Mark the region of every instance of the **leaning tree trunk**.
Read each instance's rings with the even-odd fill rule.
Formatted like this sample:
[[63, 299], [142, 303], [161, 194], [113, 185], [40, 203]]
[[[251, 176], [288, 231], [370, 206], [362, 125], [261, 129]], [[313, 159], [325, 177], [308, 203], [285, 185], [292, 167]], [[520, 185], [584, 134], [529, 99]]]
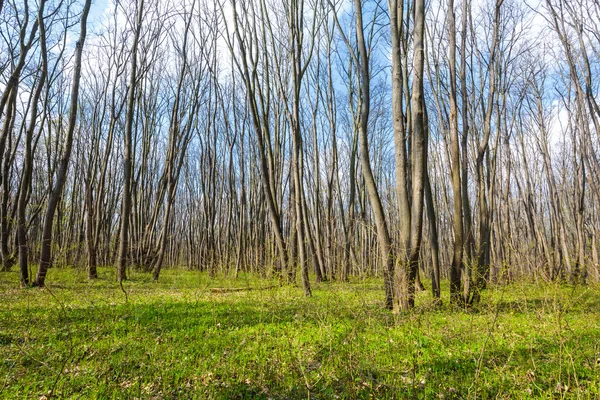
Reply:
[[356, 13], [356, 34], [360, 61], [359, 65], [361, 82], [361, 92], [359, 122], [359, 156], [367, 193], [373, 211], [377, 233], [380, 255], [384, 270], [385, 304], [388, 309], [393, 308], [393, 300], [392, 277], [394, 269], [394, 260], [389, 232], [382, 203], [370, 163], [368, 136], [368, 123], [370, 111], [370, 82], [369, 59], [364, 35], [361, 4], [360, 0], [353, 0]]
[[81, 18], [81, 26], [80, 35], [76, 45], [76, 49], [69, 117], [65, 147], [60, 162], [55, 186], [50, 195], [44, 221], [42, 237], [42, 243], [39, 268], [35, 282], [35, 286], [44, 286], [46, 274], [51, 262], [52, 231], [54, 219], [54, 215], [62, 194], [65, 183], [72, 148], [74, 131], [77, 120], [79, 90], [81, 73], [82, 56], [83, 48], [87, 32], [86, 27], [87, 19], [91, 4], [91, 0], [86, 0]]

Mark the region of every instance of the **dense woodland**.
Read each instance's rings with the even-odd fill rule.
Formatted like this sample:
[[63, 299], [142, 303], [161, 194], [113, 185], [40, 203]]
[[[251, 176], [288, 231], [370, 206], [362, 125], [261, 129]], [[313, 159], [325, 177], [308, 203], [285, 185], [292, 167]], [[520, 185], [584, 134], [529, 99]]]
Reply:
[[131, 269], [142, 270], [159, 280], [161, 268], [181, 267], [234, 277], [241, 271], [276, 277], [283, 283], [301, 283], [306, 295], [311, 295], [311, 282], [365, 276], [383, 276], [386, 308], [406, 309], [414, 306], [415, 292], [425, 284], [439, 298], [441, 280], [450, 280], [450, 302], [461, 305], [478, 302], [487, 283], [520, 280], [563, 280], [579, 283], [600, 280], [600, 79], [600, 2], [596, 0], [429, 0], [289, 0], [124, 0], [108, 2], [101, 16], [90, 23], [91, 0], [0, 0], [0, 247], [3, 270], [20, 269], [21, 285], [44, 286], [48, 267], [86, 268], [92, 280], [98, 266], [114, 266], [117, 281], [126, 280]]

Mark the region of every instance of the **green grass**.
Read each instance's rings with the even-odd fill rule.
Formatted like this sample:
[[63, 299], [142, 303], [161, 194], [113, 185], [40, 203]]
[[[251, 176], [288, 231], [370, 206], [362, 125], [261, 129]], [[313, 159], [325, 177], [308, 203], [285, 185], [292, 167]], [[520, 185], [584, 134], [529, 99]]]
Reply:
[[113, 280], [112, 270], [101, 268], [99, 280], [88, 283], [83, 270], [52, 269], [48, 277], [48, 289], [19, 289], [17, 272], [0, 273], [0, 398], [52, 398], [139, 398], [271, 398], [276, 399], [389, 398], [600, 398], [600, 287], [517, 284], [486, 290], [481, 307], [467, 311], [434, 306], [428, 291], [419, 294], [417, 310], [397, 315], [384, 310], [382, 282], [374, 279], [339, 283], [313, 285], [313, 298], [304, 298], [300, 289], [293, 287], [211, 294], [210, 287], [268, 287], [274, 282], [250, 277], [210, 279], [207, 275], [183, 270], [165, 270], [159, 283], [151, 283], [149, 275], [135, 274], [123, 285], [128, 299]]

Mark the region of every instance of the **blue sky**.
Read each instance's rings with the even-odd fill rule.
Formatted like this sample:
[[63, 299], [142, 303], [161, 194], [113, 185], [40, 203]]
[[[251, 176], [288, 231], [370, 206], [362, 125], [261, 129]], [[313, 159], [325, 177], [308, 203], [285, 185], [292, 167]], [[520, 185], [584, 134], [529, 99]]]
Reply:
[[108, 5], [108, 0], [93, 0], [90, 10], [89, 20], [92, 26], [96, 24], [101, 21], [103, 15], [105, 10]]

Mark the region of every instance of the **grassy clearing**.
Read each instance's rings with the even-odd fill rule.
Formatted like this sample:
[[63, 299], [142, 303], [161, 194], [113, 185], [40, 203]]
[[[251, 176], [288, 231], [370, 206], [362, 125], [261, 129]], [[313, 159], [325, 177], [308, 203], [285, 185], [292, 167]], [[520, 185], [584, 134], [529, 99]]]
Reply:
[[148, 275], [134, 274], [125, 285], [127, 300], [108, 269], [102, 269], [99, 281], [87, 282], [84, 271], [55, 269], [50, 272], [48, 289], [17, 289], [18, 273], [0, 273], [0, 398], [40, 398], [52, 394], [59, 398], [319, 398], [600, 398], [600, 287], [516, 284], [487, 290], [482, 307], [468, 311], [433, 307], [429, 292], [420, 293], [416, 311], [396, 316], [382, 309], [383, 290], [381, 281], [369, 280], [315, 285], [313, 298], [305, 299], [300, 289], [288, 287], [211, 294], [210, 287], [269, 287], [274, 282], [243, 276], [237, 279], [212, 278], [196, 272], [166, 270], [157, 285]]

